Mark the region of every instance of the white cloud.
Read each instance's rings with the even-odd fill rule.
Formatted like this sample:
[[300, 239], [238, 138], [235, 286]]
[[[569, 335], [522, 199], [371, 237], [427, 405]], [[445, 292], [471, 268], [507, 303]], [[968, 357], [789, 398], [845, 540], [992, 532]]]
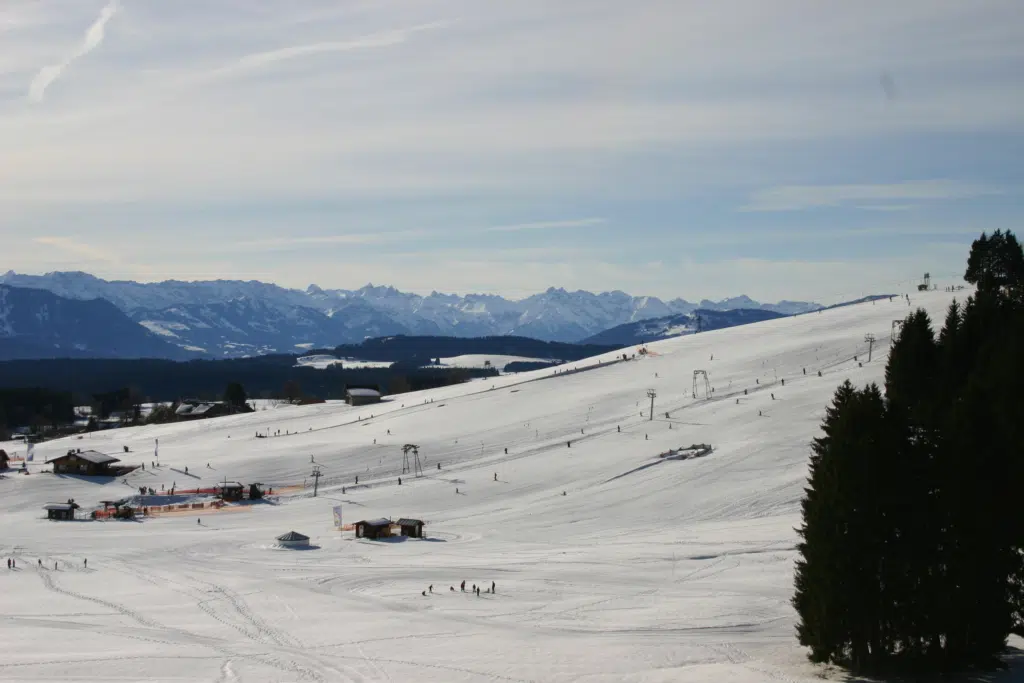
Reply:
[[336, 245], [369, 245], [384, 244], [422, 238], [430, 235], [430, 232], [421, 230], [409, 230], [405, 231], [308, 236], [278, 237], [234, 242], [225, 246], [228, 250], [238, 249], [275, 250], [285, 248], [297, 248]]
[[34, 102], [41, 102], [48, 87], [61, 76], [65, 69], [78, 59], [85, 56], [100, 45], [104, 41], [106, 23], [114, 16], [118, 8], [117, 0], [111, 0], [107, 5], [103, 7], [98, 17], [89, 27], [86, 32], [81, 46], [73, 53], [60, 63], [43, 67], [37, 74], [30, 84], [28, 95], [29, 99]]
[[59, 236], [40, 236], [32, 239], [37, 244], [55, 248], [92, 261], [114, 262], [118, 260], [114, 255], [104, 249], [80, 242], [72, 238]]
[[890, 204], [874, 202], [921, 202], [971, 199], [999, 193], [998, 189], [982, 185], [940, 179], [883, 184], [782, 186], [758, 191], [754, 193], [744, 211], [797, 211], [807, 209], [827, 207], [851, 207], [867, 210], [897, 211], [912, 208], [913, 204], [900, 203]]

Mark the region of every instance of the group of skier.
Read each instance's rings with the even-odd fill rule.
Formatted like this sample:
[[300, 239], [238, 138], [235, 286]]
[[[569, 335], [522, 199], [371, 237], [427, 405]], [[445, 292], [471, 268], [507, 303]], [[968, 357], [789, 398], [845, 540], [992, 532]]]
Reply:
[[[469, 592], [474, 593], [477, 597], [481, 597], [481, 587], [473, 583]], [[486, 594], [496, 594], [496, 583], [492, 580], [490, 587], [482, 592]], [[432, 583], [427, 590], [422, 591], [423, 596], [434, 593]], [[460, 583], [460, 592], [467, 592], [465, 579]], [[455, 592], [454, 586], [450, 586], [450, 592]]]
[[[7, 569], [12, 570], [17, 569], [16, 560], [13, 558], [7, 558]], [[43, 567], [42, 558], [37, 559], [38, 566], [41, 570]], [[88, 567], [88, 561], [86, 557], [83, 561], [83, 566], [86, 570]], [[56, 560], [54, 563], [54, 571], [58, 571], [58, 563]]]

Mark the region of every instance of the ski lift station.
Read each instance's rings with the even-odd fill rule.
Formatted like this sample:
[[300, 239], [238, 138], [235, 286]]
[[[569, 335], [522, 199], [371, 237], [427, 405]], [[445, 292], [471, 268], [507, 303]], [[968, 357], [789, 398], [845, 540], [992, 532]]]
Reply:
[[214, 488], [217, 492], [220, 498], [225, 501], [239, 501], [243, 499], [244, 491], [244, 487], [241, 483], [235, 482], [223, 482], [215, 485]]
[[81, 507], [75, 503], [69, 502], [67, 503], [53, 503], [45, 505], [43, 509], [47, 511], [47, 518], [51, 520], [69, 521], [74, 520], [75, 516], [74, 510]]

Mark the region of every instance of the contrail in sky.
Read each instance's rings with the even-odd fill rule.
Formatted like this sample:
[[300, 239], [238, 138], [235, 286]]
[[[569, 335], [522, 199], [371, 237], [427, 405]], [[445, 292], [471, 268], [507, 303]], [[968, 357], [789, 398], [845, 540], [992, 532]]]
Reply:
[[37, 74], [30, 84], [28, 96], [32, 102], [41, 102], [48, 87], [62, 75], [63, 71], [75, 61], [89, 53], [102, 43], [105, 33], [105, 25], [114, 15], [118, 8], [117, 0], [111, 0], [101, 11], [98, 17], [86, 31], [82, 44], [76, 51], [60, 63], [43, 67]]

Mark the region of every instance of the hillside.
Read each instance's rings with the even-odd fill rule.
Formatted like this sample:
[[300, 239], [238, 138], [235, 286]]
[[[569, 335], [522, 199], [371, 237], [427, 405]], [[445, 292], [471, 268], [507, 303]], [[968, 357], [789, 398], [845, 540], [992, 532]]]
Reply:
[[190, 355], [182, 348], [169, 344], [136, 324], [116, 307], [103, 299], [83, 300], [65, 298], [43, 290], [0, 285], [0, 360], [24, 358], [73, 358], [84, 357], [107, 358], [185, 358]]
[[[793, 635], [792, 570], [810, 443], [836, 386], [847, 377], [857, 384], [881, 381], [892, 322], [911, 311], [904, 300], [867, 303], [650, 343], [647, 355], [609, 353], [560, 368], [499, 377], [399, 397], [377, 406], [351, 407], [337, 403], [280, 409], [195, 423], [132, 428], [39, 445], [29, 476], [10, 474], [0, 481], [0, 544], [20, 568], [4, 577], [5, 658], [0, 677], [244, 681], [486, 681], [818, 681], [842, 676], [808, 664]], [[280, 490], [265, 503], [152, 517], [142, 522], [49, 522], [41, 518], [43, 503], [73, 498], [88, 511], [101, 501], [130, 496], [136, 487], [207, 486], [226, 480], [264, 483]], [[147, 465], [121, 481], [41, 474], [43, 462], [74, 447], [115, 454], [125, 462]], [[332, 507], [341, 505], [345, 523], [388, 516], [425, 519], [427, 539], [369, 541], [333, 528]], [[311, 536], [315, 551], [274, 550], [274, 538], [292, 529]], [[931, 291], [911, 298], [938, 321], [954, 295]], [[425, 477], [402, 473], [402, 444], [417, 443]], [[694, 369], [707, 371], [715, 398], [691, 397]], [[711, 454], [689, 459], [676, 449], [696, 443], [712, 444]], [[322, 468], [318, 497], [311, 495], [311, 459]], [[876, 335], [873, 360], [867, 363], [866, 333]], [[648, 389], [656, 390], [654, 420], [648, 413]], [[495, 593], [469, 594], [472, 583], [491, 588]], [[11, 442], [0, 447], [17, 454], [24, 447]], [[152, 468], [156, 438], [161, 466]]]

